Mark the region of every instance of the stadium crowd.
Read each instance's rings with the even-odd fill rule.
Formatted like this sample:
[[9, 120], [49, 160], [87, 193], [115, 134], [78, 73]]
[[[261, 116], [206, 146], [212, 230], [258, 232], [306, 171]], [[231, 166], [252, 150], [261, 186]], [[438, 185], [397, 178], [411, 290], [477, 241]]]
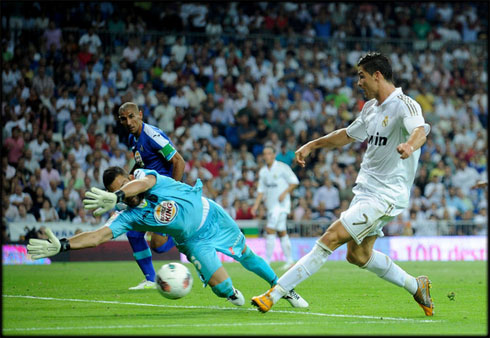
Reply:
[[[381, 46], [393, 63], [395, 84], [420, 103], [432, 130], [423, 149], [409, 209], [384, 229], [387, 235], [431, 235], [442, 232], [436, 225], [439, 220], [460, 221], [458, 226], [446, 228], [441, 234], [470, 235], [487, 233], [487, 190], [470, 188], [478, 181], [487, 179], [487, 46], [475, 53], [471, 48], [487, 40], [488, 9], [484, 3], [422, 3], [415, 7], [407, 4], [325, 3], [189, 3], [175, 4], [143, 2], [127, 3], [2, 3], [2, 142], [2, 225], [3, 239], [8, 241], [8, 223], [25, 222], [29, 227], [52, 221], [68, 221], [75, 223], [102, 224], [108, 216], [94, 217], [83, 209], [82, 200], [86, 191], [94, 186], [103, 188], [102, 174], [107, 167], [115, 165], [131, 169], [134, 163], [132, 152], [126, 147], [127, 135], [117, 119], [118, 108], [123, 102], [135, 101], [143, 112], [145, 122], [156, 125], [168, 135], [186, 161], [184, 181], [192, 185], [198, 177], [203, 181], [205, 194], [218, 202], [237, 220], [253, 218], [249, 210], [255, 199], [258, 170], [265, 164], [260, 151], [268, 142], [277, 148], [277, 159], [291, 165], [302, 184], [293, 192], [292, 220], [333, 221], [348, 207], [365, 143], [354, 143], [340, 150], [317, 152], [302, 169], [293, 162], [295, 149], [308, 141], [347, 125], [355, 118], [365, 102], [357, 84], [356, 61], [373, 46], [373, 41], [389, 41]], [[258, 218], [265, 219], [265, 210], [261, 207]]]

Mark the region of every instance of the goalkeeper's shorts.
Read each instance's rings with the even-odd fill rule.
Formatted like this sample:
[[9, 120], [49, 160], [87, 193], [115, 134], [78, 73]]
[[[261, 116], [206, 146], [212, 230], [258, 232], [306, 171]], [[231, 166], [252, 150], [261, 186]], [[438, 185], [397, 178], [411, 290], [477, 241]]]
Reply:
[[178, 250], [185, 255], [190, 262], [193, 263], [199, 274], [202, 281], [206, 285], [211, 277], [222, 265], [222, 264], [216, 252], [220, 252], [236, 260], [240, 259], [245, 247], [245, 237], [236, 223], [222, 207], [213, 201], [208, 200], [210, 206], [208, 216], [202, 227], [193, 236], [177, 246]]

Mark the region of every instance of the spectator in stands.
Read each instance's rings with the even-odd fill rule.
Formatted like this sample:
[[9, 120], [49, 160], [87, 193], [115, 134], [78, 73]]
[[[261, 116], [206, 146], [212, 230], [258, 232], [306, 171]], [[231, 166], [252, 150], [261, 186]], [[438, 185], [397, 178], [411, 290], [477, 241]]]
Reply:
[[219, 134], [219, 129], [217, 126], [213, 126], [212, 129], [212, 134], [208, 139], [209, 143], [216, 149], [217, 149], [219, 154], [223, 154], [226, 146], [227, 142], [226, 138], [223, 135]]
[[[40, 96], [46, 90], [50, 98], [54, 94], [55, 84], [52, 77], [46, 74], [46, 70], [44, 66], [40, 66], [37, 72], [37, 75], [34, 76], [32, 80], [32, 89], [35, 91], [31, 91], [31, 98], [33, 93], [37, 93], [37, 96]], [[37, 109], [32, 109], [35, 110]]]
[[251, 210], [251, 206], [248, 205], [246, 201], [242, 201], [238, 199], [237, 198], [234, 202], [233, 206], [236, 211], [236, 220], [249, 220], [253, 219], [253, 216], [250, 210]]
[[197, 112], [199, 109], [201, 105], [207, 98], [206, 94], [203, 89], [203, 88], [198, 86], [196, 81], [193, 77], [191, 78], [190, 78], [188, 86], [184, 86], [183, 88], [184, 94], [187, 99], [189, 106], [189, 107], [193, 112]]
[[65, 221], [72, 222], [75, 217], [75, 215], [72, 209], [68, 208], [65, 198], [61, 197], [58, 202], [56, 210], [60, 221]]
[[3, 219], [4, 217], [7, 222], [13, 222], [19, 215], [18, 207], [15, 205], [11, 203], [9, 203], [9, 196], [7, 195], [3, 195], [2, 200], [2, 211]]
[[22, 222], [26, 224], [24, 225], [31, 225], [35, 223], [36, 223], [36, 219], [33, 214], [27, 212], [27, 210], [25, 204], [20, 204], [18, 207], [18, 217], [17, 217], [12, 221], [17, 222]]
[[39, 183], [42, 188], [46, 191], [48, 191], [50, 186], [50, 181], [54, 181], [56, 186], [60, 181], [61, 183], [61, 177], [59, 171], [53, 167], [53, 162], [52, 160], [48, 160], [47, 159], [45, 168], [41, 169], [41, 180]]
[[40, 211], [43, 207], [44, 200], [48, 199], [46, 195], [44, 193], [44, 189], [39, 185], [38, 185], [35, 190], [35, 195], [33, 199], [32, 200], [32, 206], [28, 211], [28, 212], [33, 214], [39, 222], [41, 220], [40, 217]]
[[175, 127], [175, 119], [177, 115], [176, 108], [175, 106], [169, 103], [168, 96], [164, 93], [157, 94], [158, 103], [153, 111], [153, 115], [157, 121], [157, 125], [163, 132], [168, 133], [173, 132]]
[[435, 202], [436, 204], [440, 201], [444, 194], [445, 188], [443, 184], [442, 185], [440, 176], [433, 175], [431, 180], [425, 187], [424, 191], [424, 195], [428, 200], [431, 203]]
[[[488, 225], [488, 221], [487, 208], [484, 207], [479, 209], [479, 213], [474, 217], [474, 221], [476, 225], [475, 234], [475, 235], [486, 236], [487, 236], [488, 230], [487, 231]], [[19, 211], [20, 213], [20, 208]]]
[[456, 164], [456, 170], [452, 177], [452, 185], [453, 185], [461, 189], [464, 194], [469, 194], [471, 186], [475, 184], [479, 179], [479, 175], [475, 168], [469, 167], [465, 159], [460, 159]]
[[30, 142], [27, 146], [29, 151], [30, 150], [32, 154], [33, 160], [39, 163], [43, 158], [43, 153], [45, 149], [49, 147], [49, 144], [45, 141], [44, 134], [44, 133], [38, 133], [36, 138]]
[[12, 127], [12, 136], [4, 140], [4, 145], [8, 151], [8, 155], [7, 156], [9, 164], [15, 167], [18, 163], [19, 159], [22, 155], [24, 146], [24, 140], [21, 134], [20, 128], [17, 126]]
[[4, 196], [9, 198], [7, 204], [12, 205], [17, 208], [18, 207], [22, 204], [24, 203], [24, 198], [29, 197], [27, 193], [23, 192], [23, 186], [18, 183], [16, 183], [14, 189], [14, 193], [10, 195], [6, 195]]
[[89, 224], [94, 225], [98, 224], [98, 222], [90, 213], [89, 215], [81, 205], [77, 210], [77, 215], [72, 219], [72, 223], [79, 224]]
[[39, 221], [42, 222], [51, 222], [58, 221], [59, 219], [58, 214], [55, 208], [53, 207], [49, 198], [45, 198], [42, 204], [42, 208], [39, 211], [40, 217]]
[[190, 129], [190, 135], [194, 140], [203, 139], [208, 139], [212, 134], [212, 126], [204, 120], [204, 116], [202, 112], [200, 112], [196, 117], [196, 121]]
[[340, 202], [339, 191], [333, 184], [330, 178], [326, 176], [323, 182], [323, 185], [318, 188], [315, 192], [313, 196], [313, 207], [317, 210], [322, 202], [326, 210], [332, 212], [340, 206]]
[[280, 148], [280, 152], [278, 152], [276, 156], [276, 160], [280, 161], [287, 164], [289, 166], [293, 165], [294, 156], [295, 158], [294, 151], [290, 149], [287, 149], [287, 145], [285, 142], [281, 144]]
[[48, 27], [44, 32], [43, 36], [42, 37], [45, 42], [45, 47], [48, 51], [51, 47], [51, 45], [54, 45], [54, 48], [57, 50], [61, 49], [62, 39], [62, 33], [60, 28], [56, 27], [56, 22], [52, 20], [50, 20]]
[[233, 111], [229, 107], [225, 107], [225, 98], [220, 98], [216, 107], [212, 110], [210, 120], [211, 123], [219, 128], [220, 133], [224, 133], [226, 126], [235, 124], [235, 121]]
[[100, 38], [96, 32], [94, 27], [89, 27], [87, 32], [83, 34], [80, 38], [78, 42], [79, 46], [88, 45], [88, 52], [94, 55], [95, 54], [99, 54], [100, 52], [100, 48], [102, 45]]
[[173, 44], [170, 51], [171, 57], [178, 64], [182, 63], [187, 52], [187, 47], [184, 43], [184, 37], [180, 36], [175, 40], [175, 44]]
[[49, 181], [49, 187], [46, 191], [45, 189], [45, 194], [48, 198], [53, 206], [57, 206], [59, 201], [62, 196], [62, 189], [57, 185], [61, 182], [58, 180], [53, 179]]

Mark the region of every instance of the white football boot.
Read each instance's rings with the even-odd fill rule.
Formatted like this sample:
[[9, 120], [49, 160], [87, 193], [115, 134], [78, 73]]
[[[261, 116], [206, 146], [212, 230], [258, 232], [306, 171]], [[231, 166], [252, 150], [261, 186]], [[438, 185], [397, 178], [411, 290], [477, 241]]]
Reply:
[[239, 290], [234, 288], [234, 294], [226, 299], [236, 306], [243, 306], [245, 302], [244, 296], [243, 295]]
[[151, 289], [155, 289], [156, 287], [156, 283], [151, 281], [149, 281], [145, 279], [146, 280], [144, 280], [136, 286], [128, 288], [130, 289], [128, 290], [134, 290]]

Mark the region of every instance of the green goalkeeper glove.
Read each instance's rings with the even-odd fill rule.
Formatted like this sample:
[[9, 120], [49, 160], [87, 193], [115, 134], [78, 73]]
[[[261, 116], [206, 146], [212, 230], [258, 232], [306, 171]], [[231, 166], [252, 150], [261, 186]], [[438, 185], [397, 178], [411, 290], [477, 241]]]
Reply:
[[46, 233], [48, 236], [48, 240], [36, 239], [30, 239], [27, 248], [28, 252], [33, 259], [37, 259], [49, 257], [53, 256], [61, 252], [66, 251], [70, 249], [70, 245], [68, 239], [64, 238], [60, 240], [52, 233], [51, 229], [47, 228]]
[[101, 215], [115, 207], [117, 203], [122, 202], [124, 199], [125, 195], [123, 191], [119, 190], [114, 193], [105, 191], [94, 187], [90, 191], [85, 194], [87, 198], [83, 200], [84, 208], [87, 209], [96, 209], [93, 214], [97, 216]]

